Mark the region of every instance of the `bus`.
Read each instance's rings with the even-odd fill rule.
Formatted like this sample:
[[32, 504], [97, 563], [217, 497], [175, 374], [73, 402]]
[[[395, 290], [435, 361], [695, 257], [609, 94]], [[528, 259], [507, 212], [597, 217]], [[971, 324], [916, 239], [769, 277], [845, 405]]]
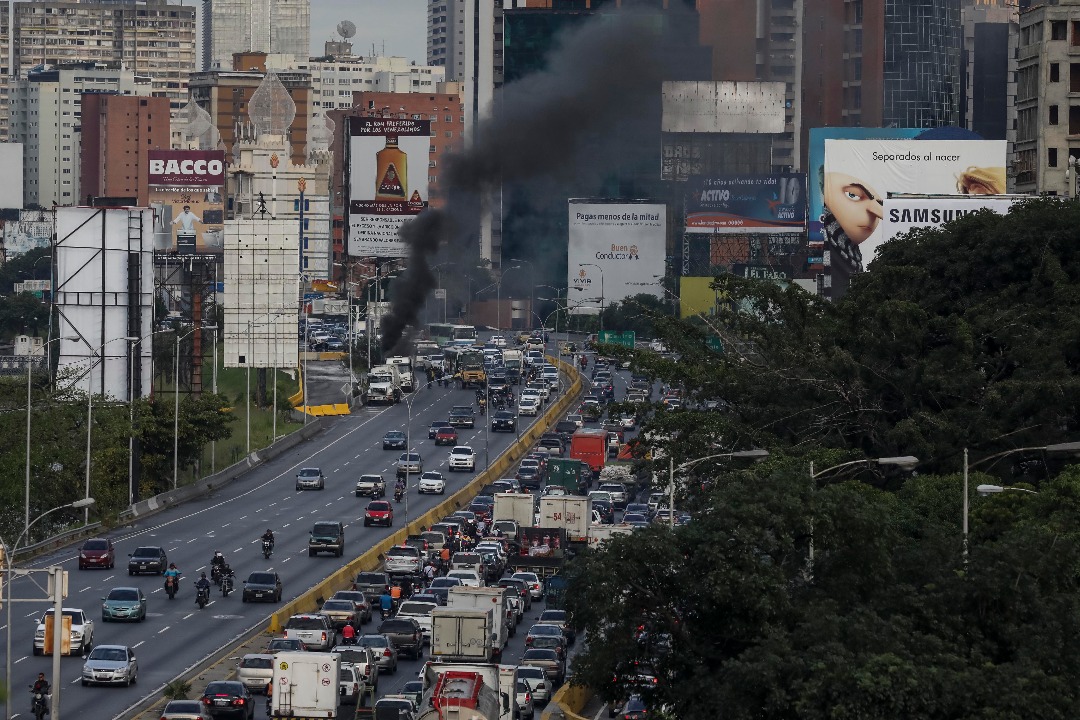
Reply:
[[482, 352], [474, 348], [449, 346], [443, 349], [443, 363], [444, 371], [457, 380], [462, 388], [471, 386], [482, 387], [486, 382], [486, 373], [484, 369]]
[[474, 344], [477, 337], [475, 327], [471, 325], [458, 325], [443, 323], [433, 323], [428, 325], [428, 337], [440, 347], [451, 345], [461, 346]]

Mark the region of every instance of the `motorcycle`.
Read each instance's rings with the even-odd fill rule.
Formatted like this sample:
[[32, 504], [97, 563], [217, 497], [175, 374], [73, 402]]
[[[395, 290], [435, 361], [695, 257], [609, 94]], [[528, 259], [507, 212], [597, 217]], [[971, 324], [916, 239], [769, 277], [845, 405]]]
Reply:
[[170, 576], [165, 578], [164, 588], [170, 600], [174, 598], [177, 591], [177, 577]]
[[207, 587], [201, 587], [197, 586], [196, 602], [201, 610], [209, 603], [210, 597], [210, 589]]
[[36, 720], [42, 720], [48, 712], [48, 697], [45, 693], [34, 690], [33, 686], [30, 686], [30, 691], [32, 695], [32, 712]]
[[404, 495], [404, 488], [400, 487], [395, 488], [394, 495], [394, 500], [396, 503], [400, 503]]
[[234, 585], [234, 578], [233, 573], [229, 572], [224, 574], [223, 575], [221, 585], [222, 596], [226, 597], [233, 591]]
[[269, 559], [271, 557], [273, 550], [273, 546], [270, 540], [263, 540], [262, 545], [262, 551], [265, 559]]
[[211, 581], [216, 585], [220, 587], [222, 582], [223, 572], [223, 565], [213, 565], [211, 571]]

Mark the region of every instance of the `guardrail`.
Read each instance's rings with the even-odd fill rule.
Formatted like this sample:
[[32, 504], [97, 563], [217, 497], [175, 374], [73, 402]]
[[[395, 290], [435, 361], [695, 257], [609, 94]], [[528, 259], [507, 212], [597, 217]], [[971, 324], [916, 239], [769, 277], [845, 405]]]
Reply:
[[13, 560], [25, 556], [33, 556], [44, 550], [49, 550], [64, 546], [76, 539], [93, 535], [103, 526], [99, 521], [69, 529], [37, 543], [19, 548], [13, 554]]

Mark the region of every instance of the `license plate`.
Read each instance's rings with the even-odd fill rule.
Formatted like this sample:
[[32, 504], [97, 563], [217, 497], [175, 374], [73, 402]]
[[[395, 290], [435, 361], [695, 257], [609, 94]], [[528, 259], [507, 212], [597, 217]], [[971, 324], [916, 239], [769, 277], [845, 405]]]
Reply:
[[148, 566], [144, 564], [140, 564], [139, 567], [140, 570], [146, 570]]
[[215, 705], [219, 705], [223, 706], [225, 705], [229, 705], [230, 703], [229, 699], [215, 699], [214, 702]]

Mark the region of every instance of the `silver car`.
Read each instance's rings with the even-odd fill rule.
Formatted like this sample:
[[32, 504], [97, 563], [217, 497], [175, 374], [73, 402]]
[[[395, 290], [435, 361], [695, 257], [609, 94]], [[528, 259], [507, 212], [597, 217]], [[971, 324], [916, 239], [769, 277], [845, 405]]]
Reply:
[[357, 646], [371, 648], [375, 655], [380, 673], [394, 674], [397, 670], [398, 658], [397, 650], [385, 635], [377, 634], [364, 634], [357, 637]]
[[531, 691], [534, 707], [544, 705], [550, 700], [551, 694], [550, 686], [543, 669], [539, 667], [519, 665], [517, 669], [517, 679], [525, 682]]
[[138, 665], [133, 651], [130, 647], [121, 645], [100, 645], [91, 651], [84, 664], [81, 679], [83, 687], [92, 683], [109, 684], [119, 683], [128, 686], [137, 681]]
[[273, 671], [273, 654], [257, 654], [253, 653], [244, 655], [239, 662], [237, 668], [237, 679], [241, 682], [253, 693], [260, 693], [265, 692], [267, 685], [272, 681]]
[[534, 707], [533, 694], [527, 682], [523, 679], [518, 679], [515, 683], [515, 696], [517, 716], [520, 720], [530, 720], [534, 715]]
[[208, 712], [202, 704], [197, 700], [172, 700], [166, 705], [164, 710], [161, 715], [161, 720], [212, 720]]

